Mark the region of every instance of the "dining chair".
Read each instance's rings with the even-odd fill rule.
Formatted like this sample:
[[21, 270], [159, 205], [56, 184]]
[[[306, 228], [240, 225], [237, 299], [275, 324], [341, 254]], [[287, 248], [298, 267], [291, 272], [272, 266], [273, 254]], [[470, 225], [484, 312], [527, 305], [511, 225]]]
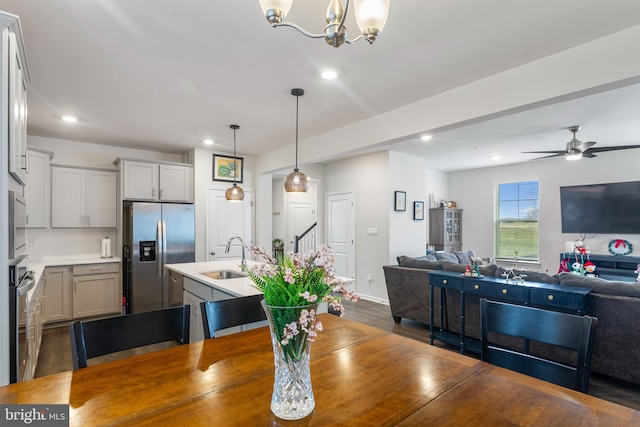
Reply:
[[170, 341], [177, 341], [183, 344], [189, 343], [190, 305], [183, 306], [88, 321], [77, 321], [70, 323], [69, 330], [74, 370], [87, 367], [87, 359], [144, 346]]
[[216, 301], [200, 302], [205, 339], [214, 338], [217, 331], [231, 327], [243, 325], [255, 322], [268, 320], [260, 302], [264, 299], [262, 294]]
[[[581, 316], [548, 310], [481, 299], [480, 303], [481, 345], [481, 357], [483, 361], [586, 393], [588, 393], [592, 350], [597, 318], [589, 316]], [[532, 355], [528, 352], [529, 340], [571, 350], [576, 357], [576, 367]], [[490, 343], [488, 338], [490, 332], [524, 339], [525, 351], [519, 352]]]

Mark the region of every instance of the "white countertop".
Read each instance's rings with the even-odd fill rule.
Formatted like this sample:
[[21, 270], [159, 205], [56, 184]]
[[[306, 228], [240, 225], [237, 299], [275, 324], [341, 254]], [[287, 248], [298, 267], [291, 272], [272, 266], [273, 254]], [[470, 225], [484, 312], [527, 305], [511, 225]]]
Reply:
[[[242, 273], [240, 260], [228, 260], [226, 261], [214, 261], [189, 263], [171, 264], [165, 265], [166, 268], [205, 285], [216, 288], [224, 292], [237, 296], [247, 296], [260, 294], [261, 292], [255, 288], [254, 283], [249, 277], [245, 277], [233, 279], [216, 280], [202, 274], [201, 273], [223, 270], [228, 270]], [[259, 264], [258, 262], [247, 260], [247, 265]]]

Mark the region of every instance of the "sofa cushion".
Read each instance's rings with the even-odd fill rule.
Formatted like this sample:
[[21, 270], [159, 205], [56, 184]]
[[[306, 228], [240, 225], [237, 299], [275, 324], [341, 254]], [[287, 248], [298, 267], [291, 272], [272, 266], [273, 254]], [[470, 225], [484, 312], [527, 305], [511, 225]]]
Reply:
[[640, 297], [640, 284], [636, 282], [628, 282], [604, 280], [604, 279], [588, 277], [569, 273], [561, 273], [559, 277], [560, 283], [562, 285], [590, 288], [593, 293], [607, 294], [622, 297]]
[[[464, 273], [466, 269], [467, 265], [459, 263], [455, 263], [444, 261], [442, 261], [442, 271], [449, 271], [453, 272]], [[479, 268], [480, 274], [486, 277], [494, 277], [495, 273], [496, 265], [492, 265], [488, 266]]]
[[467, 265], [465, 264], [461, 264], [457, 262], [443, 261], [441, 261], [442, 269], [444, 271], [456, 272], [460, 273], [464, 273], [466, 269]]
[[476, 257], [473, 251], [451, 251], [457, 258], [458, 262], [463, 264], [466, 265], [471, 265], [472, 263], [472, 257]]
[[432, 270], [438, 270], [442, 269], [441, 265], [441, 261], [430, 261], [424, 257], [413, 258], [406, 256], [398, 256], [398, 262], [399, 266], [405, 267], [425, 269]]
[[443, 251], [435, 251], [434, 253], [437, 259], [440, 260], [447, 261], [455, 263], [459, 262], [457, 257], [454, 253]]
[[[559, 278], [557, 274], [552, 276], [547, 273], [543, 272], [532, 271], [524, 269], [515, 269], [514, 272], [519, 275], [522, 274], [526, 275], [525, 281], [542, 283], [555, 284], [559, 284]], [[506, 273], [508, 270], [502, 267], [497, 267], [495, 271], [495, 277], [504, 278], [503, 273]]]

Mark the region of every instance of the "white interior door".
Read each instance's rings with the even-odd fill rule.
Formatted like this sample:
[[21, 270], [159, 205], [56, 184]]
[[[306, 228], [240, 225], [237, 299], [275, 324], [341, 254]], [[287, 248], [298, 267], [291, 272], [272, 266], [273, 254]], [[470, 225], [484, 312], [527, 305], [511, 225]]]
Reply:
[[353, 194], [349, 192], [347, 193], [327, 194], [327, 244], [335, 253], [335, 264], [334, 264], [336, 275], [344, 277], [355, 278], [354, 243], [354, 211]]
[[[285, 243], [287, 251], [293, 250], [293, 241], [295, 235], [300, 235], [316, 222], [315, 211], [315, 207], [314, 203], [308, 202], [304, 202], [290, 201], [288, 211], [288, 221], [287, 240]], [[316, 241], [315, 236], [316, 230], [315, 228], [311, 231], [313, 243]]]
[[245, 190], [245, 199], [241, 202], [228, 202], [225, 197], [225, 190], [212, 188], [208, 190], [207, 201], [207, 210], [206, 215], [207, 231], [206, 248], [208, 261], [227, 259], [240, 259], [242, 251], [240, 242], [236, 239], [232, 243], [229, 253], [225, 253], [225, 248], [230, 237], [239, 236], [250, 246], [253, 242], [253, 194], [251, 190]]

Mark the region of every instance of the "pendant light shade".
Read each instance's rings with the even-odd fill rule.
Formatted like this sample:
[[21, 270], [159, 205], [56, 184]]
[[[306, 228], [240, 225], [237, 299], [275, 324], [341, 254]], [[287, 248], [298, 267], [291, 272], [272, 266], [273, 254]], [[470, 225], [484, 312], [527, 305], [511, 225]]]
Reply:
[[284, 182], [284, 187], [286, 192], [308, 192], [309, 184], [306, 175], [299, 171], [298, 166], [298, 121], [299, 101], [299, 97], [303, 95], [304, 93], [303, 89], [292, 89], [291, 94], [296, 96], [296, 126], [295, 149], [295, 168], [286, 178]]
[[244, 198], [244, 192], [242, 188], [236, 184], [237, 169], [236, 148], [236, 131], [240, 126], [233, 124], [229, 126], [234, 132], [234, 156], [233, 154], [234, 162], [234, 180], [233, 185], [226, 190], [225, 195], [227, 201], [238, 202], [242, 201]]

